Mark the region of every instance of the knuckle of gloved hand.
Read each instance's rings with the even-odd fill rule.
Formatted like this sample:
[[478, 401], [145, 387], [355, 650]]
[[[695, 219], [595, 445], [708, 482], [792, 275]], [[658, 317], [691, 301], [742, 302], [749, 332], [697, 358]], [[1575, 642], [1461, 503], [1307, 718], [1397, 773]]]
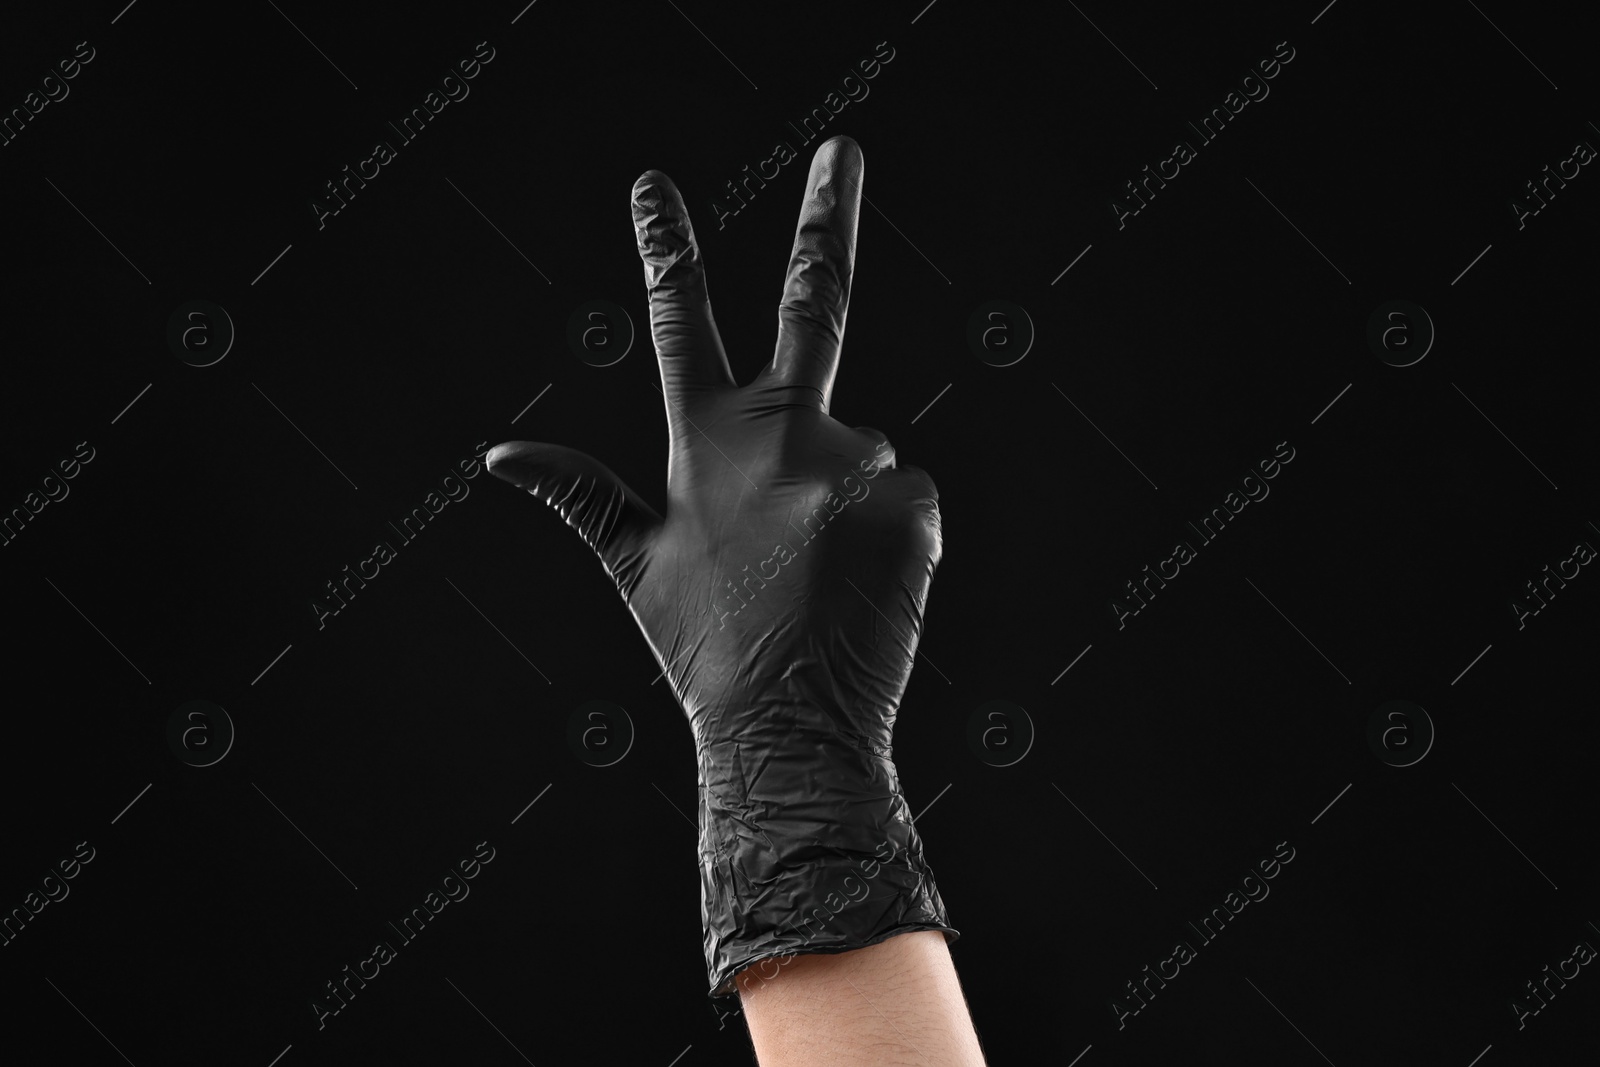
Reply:
[[913, 555], [928, 556], [936, 562], [942, 557], [942, 521], [936, 494], [930, 487], [926, 493], [919, 487], [910, 495], [907, 505], [901, 513], [904, 518], [904, 525]]
[[922, 468], [911, 465], [905, 465], [900, 468], [901, 472], [913, 479], [919, 488], [932, 504], [936, 505], [939, 498], [939, 494], [935, 483], [931, 476]]
[[886, 436], [879, 440], [874, 442], [871, 452], [860, 461], [861, 469], [865, 472], [872, 470], [880, 471], [896, 469], [897, 461], [897, 453], [891, 441]]

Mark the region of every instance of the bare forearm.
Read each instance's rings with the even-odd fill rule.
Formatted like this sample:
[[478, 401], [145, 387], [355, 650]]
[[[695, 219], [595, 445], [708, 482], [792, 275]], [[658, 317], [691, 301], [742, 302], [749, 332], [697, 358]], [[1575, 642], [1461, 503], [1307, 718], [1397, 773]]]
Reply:
[[775, 970], [772, 964], [745, 969], [736, 980], [760, 1067], [983, 1067], [984, 1059], [943, 933], [920, 930], [892, 937], [870, 947], [836, 954], [806, 954], [786, 958]]

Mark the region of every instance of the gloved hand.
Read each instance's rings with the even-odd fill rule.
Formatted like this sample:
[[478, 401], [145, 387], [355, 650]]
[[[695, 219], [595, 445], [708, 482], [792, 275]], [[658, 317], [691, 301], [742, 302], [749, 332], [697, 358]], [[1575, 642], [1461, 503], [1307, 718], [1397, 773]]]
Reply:
[[666, 174], [647, 170], [633, 186], [633, 213], [649, 298], [670, 440], [666, 517], [661, 516], [598, 460], [566, 447], [525, 442], [502, 443], [487, 454], [488, 470], [552, 505], [600, 557], [647, 640], [688, 717], [698, 751], [702, 918], [711, 996], [728, 994], [734, 974], [758, 960], [804, 952], [842, 952], [914, 930], [939, 929], [955, 941], [908, 812], [891, 757], [892, 727], [913, 665], [929, 586], [942, 551], [936, 488], [924, 471], [898, 465], [885, 435], [870, 428], [848, 428], [827, 415], [844, 329], [853, 265], [864, 161], [854, 141], [837, 136], [819, 147], [811, 167], [780, 309], [776, 355], [748, 386], [736, 385], [709, 306], [703, 261], [681, 196]]

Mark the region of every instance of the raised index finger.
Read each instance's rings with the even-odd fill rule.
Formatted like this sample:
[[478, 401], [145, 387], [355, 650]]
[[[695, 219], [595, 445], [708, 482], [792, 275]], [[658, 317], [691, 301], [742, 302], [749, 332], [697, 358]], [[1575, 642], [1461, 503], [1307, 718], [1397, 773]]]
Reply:
[[683, 198], [669, 177], [657, 170], [648, 170], [636, 181], [632, 193], [632, 210], [638, 250], [643, 262], [649, 299], [652, 335], [660, 362], [664, 393], [671, 400], [702, 387], [733, 386], [733, 380], [709, 303], [703, 262]]

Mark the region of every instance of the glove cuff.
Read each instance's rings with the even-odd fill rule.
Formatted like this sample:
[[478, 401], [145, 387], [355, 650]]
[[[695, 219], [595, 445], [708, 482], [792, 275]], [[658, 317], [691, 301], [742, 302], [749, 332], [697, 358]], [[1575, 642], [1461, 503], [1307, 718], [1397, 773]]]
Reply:
[[778, 975], [784, 957], [801, 954], [831, 954], [867, 947], [907, 931], [940, 930], [952, 944], [960, 935], [950, 924], [889, 759], [857, 749], [865, 780], [859, 788], [843, 788], [832, 774], [822, 795], [776, 804], [742, 797], [732, 802], [724, 791], [702, 784], [700, 854], [704, 943], [711, 997], [723, 997]]

